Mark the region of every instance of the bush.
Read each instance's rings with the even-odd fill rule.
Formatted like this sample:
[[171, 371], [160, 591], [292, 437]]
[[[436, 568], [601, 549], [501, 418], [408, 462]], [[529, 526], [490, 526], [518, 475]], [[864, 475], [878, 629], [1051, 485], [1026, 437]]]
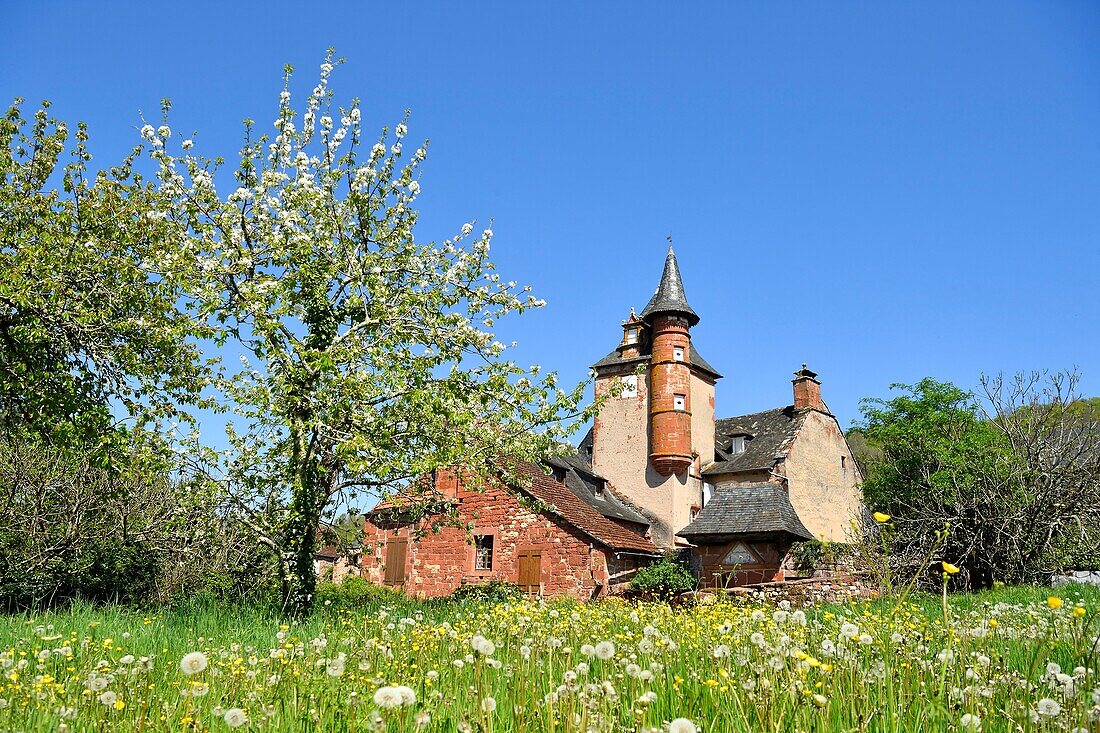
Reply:
[[315, 596], [316, 608], [329, 611], [350, 610], [359, 610], [376, 607], [386, 603], [404, 599], [404, 595], [401, 591], [385, 586], [375, 585], [360, 577], [348, 577], [340, 584], [319, 582]]
[[674, 553], [669, 553], [657, 562], [640, 569], [630, 583], [630, 589], [634, 592], [646, 597], [667, 600], [682, 593], [688, 592], [696, 589], [696, 579], [680, 557]]
[[525, 595], [524, 591], [517, 585], [505, 581], [494, 580], [484, 583], [463, 585], [454, 590], [448, 597], [449, 600], [460, 602], [465, 601], [475, 601], [493, 603], [501, 603], [514, 602], [522, 599]]

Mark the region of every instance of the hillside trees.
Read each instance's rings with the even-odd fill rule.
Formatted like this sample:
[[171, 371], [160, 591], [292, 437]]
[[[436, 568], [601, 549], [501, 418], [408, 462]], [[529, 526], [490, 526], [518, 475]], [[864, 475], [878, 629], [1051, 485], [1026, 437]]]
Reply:
[[996, 580], [1011, 582], [1046, 581], [1052, 571], [1095, 554], [1100, 524], [1100, 425], [1076, 397], [1076, 373], [1032, 374], [982, 379], [981, 397], [950, 384], [926, 379], [914, 385], [894, 385], [903, 393], [889, 400], [864, 400], [861, 430], [875, 450], [866, 468], [864, 495], [869, 506], [892, 516], [891, 540], [901, 562], [923, 556], [937, 540], [934, 532], [948, 523], [951, 528], [941, 552], [944, 558], [965, 568], [973, 585], [984, 588]]
[[580, 414], [581, 389], [561, 390], [554, 375], [514, 365], [491, 330], [500, 318], [542, 305], [525, 289], [501, 280], [489, 258], [490, 228], [478, 233], [470, 222], [443, 243], [421, 242], [414, 235], [420, 170], [428, 144], [409, 149], [405, 121], [371, 141], [364, 139], [359, 104], [337, 107], [327, 85], [334, 66], [330, 53], [300, 114], [291, 106], [289, 67], [272, 135], [258, 135], [250, 121], [234, 175], [236, 188], [225, 196], [216, 189], [217, 162], [193, 153], [190, 139], [176, 147], [168, 127], [142, 129], [159, 169], [159, 193], [171, 202], [165, 209], [178, 246], [176, 282], [192, 298], [195, 316], [216, 332], [218, 343], [240, 352], [240, 369], [225, 362], [215, 385], [240, 421], [230, 431], [232, 450], [207, 471], [233, 488], [239, 510], [276, 559], [288, 608], [297, 614], [309, 611], [315, 586], [313, 559], [316, 526], [327, 508], [356, 492], [412, 491], [410, 480], [440, 465], [461, 465], [475, 474], [490, 474], [498, 456], [537, 457], [567, 433], [560, 421]]

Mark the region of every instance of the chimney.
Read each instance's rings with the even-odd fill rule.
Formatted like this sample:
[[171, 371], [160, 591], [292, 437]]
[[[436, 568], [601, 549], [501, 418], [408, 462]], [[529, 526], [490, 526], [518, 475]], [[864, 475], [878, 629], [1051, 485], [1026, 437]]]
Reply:
[[795, 378], [793, 382], [794, 406], [796, 410], [815, 409], [823, 412], [827, 411], [821, 397], [820, 382], [816, 379], [817, 374], [807, 368], [807, 364], [803, 364], [801, 370], [794, 372]]

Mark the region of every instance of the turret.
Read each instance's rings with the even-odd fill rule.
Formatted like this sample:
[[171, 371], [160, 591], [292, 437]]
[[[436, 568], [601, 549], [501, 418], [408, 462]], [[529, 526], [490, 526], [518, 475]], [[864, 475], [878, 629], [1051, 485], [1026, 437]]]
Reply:
[[691, 351], [690, 330], [700, 319], [688, 304], [674, 252], [670, 246], [658, 288], [641, 314], [641, 318], [649, 325], [652, 353], [649, 369], [649, 462], [658, 473], [665, 476], [681, 473], [689, 468], [694, 460], [691, 431], [691, 373], [689, 363]]

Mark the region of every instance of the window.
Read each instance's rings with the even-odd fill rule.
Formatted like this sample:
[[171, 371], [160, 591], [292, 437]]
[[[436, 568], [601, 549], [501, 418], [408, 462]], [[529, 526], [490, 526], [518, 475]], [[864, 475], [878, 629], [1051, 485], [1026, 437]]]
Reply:
[[631, 375], [622, 378], [623, 389], [620, 395], [621, 398], [629, 398], [636, 397], [638, 392], [638, 375]]
[[738, 454], [745, 451], [745, 440], [744, 436], [734, 436], [731, 440], [730, 454]]
[[603, 500], [604, 496], [605, 482], [602, 480], [597, 479], [594, 483], [593, 487], [593, 491], [595, 498]]
[[846, 470], [846, 458], [845, 456], [841, 456], [841, 458], [840, 458], [842, 470]]
[[673, 409], [677, 411], [686, 411], [686, 395], [680, 394], [675, 394], [673, 402]]
[[475, 545], [474, 570], [492, 571], [492, 567], [494, 543], [494, 536], [489, 534], [475, 535], [474, 540]]
[[684, 351], [683, 347], [673, 347], [673, 361], [684, 361]]
[[691, 506], [689, 514], [689, 522], [694, 522], [697, 518], [701, 509], [697, 506]]

